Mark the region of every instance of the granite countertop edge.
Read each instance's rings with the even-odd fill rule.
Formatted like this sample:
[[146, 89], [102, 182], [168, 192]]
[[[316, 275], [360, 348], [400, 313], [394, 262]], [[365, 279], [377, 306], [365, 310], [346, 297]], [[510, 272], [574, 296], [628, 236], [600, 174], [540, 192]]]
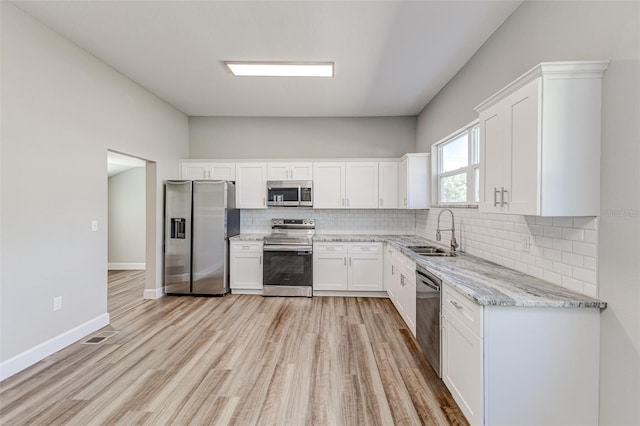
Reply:
[[[442, 245], [421, 237], [409, 235], [355, 234], [316, 234], [313, 242], [374, 242], [389, 243], [421, 267], [425, 268], [469, 299], [480, 305], [486, 306], [517, 307], [592, 308], [604, 309], [608, 305], [604, 301], [569, 290], [554, 284], [462, 252], [454, 257], [422, 257], [410, 250], [409, 246], [422, 245]], [[230, 239], [244, 241], [261, 241], [265, 234], [242, 234]]]

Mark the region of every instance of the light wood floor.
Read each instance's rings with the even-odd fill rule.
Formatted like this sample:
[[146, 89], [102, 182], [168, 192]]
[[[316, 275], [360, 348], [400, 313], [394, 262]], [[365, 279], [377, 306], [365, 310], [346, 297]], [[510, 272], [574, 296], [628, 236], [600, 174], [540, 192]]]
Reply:
[[449, 393], [424, 359], [414, 339], [388, 299], [319, 297], [313, 298], [263, 298], [259, 296], [232, 295], [221, 298], [169, 297], [142, 301], [144, 273], [131, 271], [109, 273], [109, 309], [112, 324], [103, 330], [117, 330], [118, 334], [97, 345], [74, 344], [0, 384], [0, 425], [63, 424], [123, 424], [174, 425], [191, 424], [352, 425], [467, 424]]

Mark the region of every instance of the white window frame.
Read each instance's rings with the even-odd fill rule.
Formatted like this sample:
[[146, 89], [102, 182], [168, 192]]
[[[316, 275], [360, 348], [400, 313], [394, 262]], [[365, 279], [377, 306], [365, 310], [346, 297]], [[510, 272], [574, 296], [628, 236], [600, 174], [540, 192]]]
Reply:
[[[474, 200], [475, 180], [475, 169], [480, 170], [479, 155], [479, 144], [474, 144], [474, 129], [477, 138], [479, 135], [479, 121], [477, 119], [459, 129], [432, 145], [433, 172], [434, 184], [434, 206], [472, 207], [477, 208], [480, 200]], [[449, 143], [455, 140], [465, 133], [468, 133], [468, 166], [445, 172], [442, 172], [442, 148]], [[461, 174], [466, 172], [467, 192], [466, 201], [462, 202], [441, 202], [441, 195], [440, 191], [442, 178], [455, 175]], [[478, 161], [473, 163], [474, 157]], [[478, 180], [480, 174], [478, 172]]]

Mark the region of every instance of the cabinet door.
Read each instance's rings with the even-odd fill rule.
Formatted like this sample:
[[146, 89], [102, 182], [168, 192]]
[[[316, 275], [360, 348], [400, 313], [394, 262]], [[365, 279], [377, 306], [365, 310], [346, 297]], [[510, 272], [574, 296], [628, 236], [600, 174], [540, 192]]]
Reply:
[[399, 207], [404, 209], [408, 208], [408, 189], [407, 185], [408, 179], [408, 159], [403, 159], [399, 165], [399, 172], [398, 199]]
[[407, 269], [403, 275], [404, 276], [403, 283], [403, 307], [407, 324], [414, 337], [416, 336], [416, 291], [415, 270], [412, 271]]
[[263, 289], [263, 277], [262, 252], [238, 252], [232, 251], [230, 259], [230, 289]]
[[[509, 149], [511, 166], [510, 168], [509, 193], [505, 194], [505, 200], [507, 204], [507, 211], [512, 214], [531, 215], [539, 214], [537, 207], [540, 196], [539, 191], [539, 181], [538, 170], [540, 170], [539, 161], [541, 157], [539, 150], [541, 143], [539, 103], [541, 86], [540, 79], [536, 79], [507, 98], [506, 102], [509, 108], [510, 128], [510, 145]], [[563, 174], [564, 170], [545, 170], [545, 173]]]
[[383, 270], [382, 253], [378, 251], [373, 253], [359, 252], [355, 253], [349, 252], [349, 266], [348, 289], [355, 291], [383, 291]]
[[339, 291], [348, 290], [348, 284], [347, 259], [348, 255], [346, 252], [324, 253], [320, 253], [314, 252], [313, 257], [313, 286], [314, 290], [330, 290]]
[[393, 256], [393, 249], [389, 245], [385, 245], [384, 249], [383, 262], [383, 274], [384, 272], [383, 286], [384, 290], [388, 293], [390, 298], [392, 298], [392, 292], [390, 291], [392, 286], [393, 276], [392, 272], [393, 272], [392, 266]]
[[479, 425], [483, 423], [482, 388], [482, 369], [483, 365], [482, 340], [470, 331], [456, 318], [445, 313], [443, 317], [442, 350], [442, 379], [467, 419], [471, 425]]
[[209, 179], [213, 180], [217, 180], [236, 181], [236, 163], [215, 163], [210, 165], [209, 172]]
[[378, 208], [391, 209], [398, 208], [398, 188], [399, 190], [398, 182], [399, 166], [398, 162], [379, 162], [379, 182], [378, 186], [379, 190], [379, 201]]
[[480, 197], [479, 210], [486, 212], [501, 212], [500, 202], [502, 195], [501, 188], [505, 187], [505, 170], [509, 169], [508, 160], [508, 147], [506, 131], [508, 111], [504, 107], [504, 103], [500, 103], [482, 112], [479, 117], [480, 141]]
[[313, 168], [314, 185], [313, 190], [313, 202], [314, 208], [345, 208], [344, 184], [345, 180], [345, 163], [328, 163], [314, 163]]
[[346, 164], [346, 208], [377, 208], [379, 203], [378, 196], [378, 162], [355, 162]]
[[265, 163], [246, 163], [244, 164], [237, 164], [236, 171], [236, 208], [266, 208], [266, 173], [267, 169]]
[[276, 180], [280, 181], [289, 179], [289, 163], [271, 163], [271, 162], [267, 164], [268, 169], [267, 176], [267, 180]]
[[292, 180], [313, 180], [313, 163], [309, 162], [295, 162], [290, 164], [289, 172]]
[[186, 163], [181, 165], [181, 179], [190, 180], [194, 180], [209, 179], [209, 165], [206, 164]]

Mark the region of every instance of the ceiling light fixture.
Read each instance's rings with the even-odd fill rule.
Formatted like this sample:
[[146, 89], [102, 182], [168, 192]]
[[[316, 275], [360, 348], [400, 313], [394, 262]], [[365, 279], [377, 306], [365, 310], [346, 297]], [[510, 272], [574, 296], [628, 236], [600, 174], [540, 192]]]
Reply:
[[334, 62], [232, 62], [226, 61], [225, 64], [230, 69], [234, 76], [253, 76], [276, 77], [334, 77]]

